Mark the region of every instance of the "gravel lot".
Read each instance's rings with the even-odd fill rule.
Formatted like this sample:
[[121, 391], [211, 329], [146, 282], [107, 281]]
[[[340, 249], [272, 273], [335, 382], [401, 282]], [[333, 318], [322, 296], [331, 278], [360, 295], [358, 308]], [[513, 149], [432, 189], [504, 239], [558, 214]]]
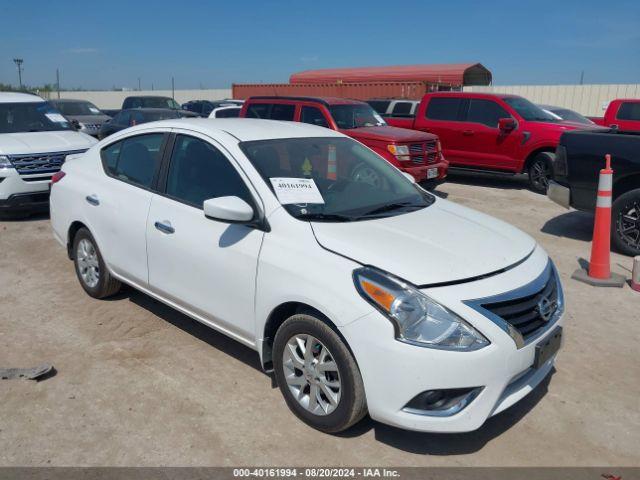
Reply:
[[[23, 221], [0, 221], [0, 367], [26, 367], [49, 361], [55, 365], [58, 374], [39, 383], [23, 380], [0, 380], [0, 466], [77, 465], [282, 465], [313, 466], [326, 465], [569, 466], [640, 466], [640, 347], [640, 295], [629, 289], [596, 289], [569, 279], [580, 257], [588, 257], [593, 219], [589, 214], [565, 211], [542, 196], [529, 192], [523, 179], [455, 177], [437, 189], [443, 196], [511, 222], [535, 237], [549, 251], [563, 277], [568, 306], [564, 347], [551, 378], [519, 404], [491, 419], [478, 432], [451, 435], [408, 433], [367, 419], [344, 435], [332, 436], [313, 431], [290, 413], [270, 377], [261, 372], [256, 353], [129, 288], [109, 301], [93, 300], [82, 291], [63, 249], [53, 239], [46, 215]], [[631, 259], [613, 254], [613, 270], [630, 276]]]

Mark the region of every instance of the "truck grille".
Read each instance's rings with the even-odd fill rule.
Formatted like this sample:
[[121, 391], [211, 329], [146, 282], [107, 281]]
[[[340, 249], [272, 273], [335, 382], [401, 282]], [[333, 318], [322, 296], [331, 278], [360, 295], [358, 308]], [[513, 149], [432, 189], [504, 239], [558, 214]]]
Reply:
[[411, 158], [411, 162], [418, 165], [435, 163], [438, 159], [437, 147], [437, 143], [435, 140], [427, 141], [428, 142], [409, 144], [409, 151]]
[[19, 174], [24, 175], [51, 173], [59, 171], [67, 156], [72, 154], [83, 153], [87, 150], [83, 150], [49, 153], [22, 155], [10, 155], [7, 157]]
[[555, 275], [551, 274], [547, 282], [541, 290], [534, 294], [519, 298], [480, 305], [485, 309], [491, 312], [506, 321], [520, 333], [525, 341], [536, 335], [539, 330], [547, 326], [554, 316], [559, 307], [558, 286]]

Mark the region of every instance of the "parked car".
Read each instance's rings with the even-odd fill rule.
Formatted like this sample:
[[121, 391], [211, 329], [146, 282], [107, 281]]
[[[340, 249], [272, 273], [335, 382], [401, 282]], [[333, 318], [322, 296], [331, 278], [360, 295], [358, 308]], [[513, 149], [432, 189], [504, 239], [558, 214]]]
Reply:
[[214, 109], [222, 107], [233, 106], [240, 107], [244, 101], [238, 100], [221, 100], [217, 101], [201, 100], [194, 100], [186, 103], [182, 104], [182, 109], [190, 111], [197, 114], [198, 116], [208, 118]]
[[640, 131], [640, 99], [616, 99], [609, 104], [605, 112], [604, 117], [590, 117], [596, 124], [608, 127], [615, 127], [622, 130]]
[[593, 121], [577, 112], [567, 108], [563, 107], [554, 106], [546, 105], [537, 105], [541, 108], [547, 112], [558, 117], [558, 119], [579, 124], [583, 124], [591, 126], [595, 124]]
[[98, 139], [103, 139], [110, 135], [135, 125], [167, 119], [183, 118], [183, 114], [181, 110], [177, 110], [156, 108], [134, 108], [122, 110], [111, 119], [103, 124], [98, 134]]
[[418, 100], [397, 99], [371, 99], [366, 102], [383, 117], [411, 117], [415, 116], [415, 112], [420, 103]]
[[612, 244], [622, 253], [633, 256], [640, 255], [640, 132], [624, 132], [614, 129], [606, 131], [581, 131], [565, 133], [561, 137], [554, 161], [554, 178], [550, 185], [548, 196], [554, 201], [567, 208], [572, 207], [580, 210], [595, 211], [600, 168], [605, 168], [604, 156], [611, 153], [614, 172], [613, 181], [612, 228]]
[[[339, 132], [300, 123], [239, 119], [214, 120], [184, 119], [133, 127], [92, 148], [81, 160], [67, 163], [52, 187], [51, 218], [54, 234], [74, 262], [80, 284], [91, 297], [104, 298], [117, 293], [122, 281], [258, 351], [263, 369], [273, 372], [287, 404], [300, 419], [327, 433], [344, 430], [368, 413], [373, 419], [402, 428], [421, 431], [461, 432], [479, 428], [487, 419], [521, 400], [551, 372], [561, 341], [564, 301], [558, 273], [546, 253], [531, 237], [508, 224], [437, 197], [421, 189], [369, 148]], [[364, 162], [383, 180], [375, 187], [353, 172]]]
[[97, 142], [94, 138], [83, 133], [75, 131], [67, 119], [49, 103], [35, 95], [20, 93], [0, 92], [0, 213], [14, 215], [47, 208], [49, 200], [49, 186], [53, 174], [59, 171], [67, 156], [82, 153]]
[[239, 106], [222, 106], [213, 109], [209, 114], [209, 118], [238, 118], [243, 107]]
[[64, 99], [58, 99], [56, 100], [50, 100], [49, 103], [63, 114], [69, 121], [76, 130], [92, 136], [97, 137], [99, 130], [104, 122], [111, 118], [102, 112], [92, 103], [84, 100]]
[[[436, 135], [404, 129], [390, 127], [381, 116], [365, 102], [341, 98], [321, 97], [252, 97], [246, 100], [239, 117], [303, 122], [339, 131], [363, 143], [402, 171], [410, 174], [419, 182], [427, 181], [432, 185], [445, 179], [447, 174], [448, 163], [442, 155], [440, 144]], [[358, 167], [358, 174], [373, 184], [378, 184], [382, 181], [373, 170], [364, 164]]]
[[564, 132], [582, 127], [575, 124], [562, 121], [524, 98], [512, 95], [460, 92], [427, 93], [423, 98], [414, 118], [387, 118], [388, 124], [433, 133], [440, 137], [444, 153], [452, 168], [463, 168], [469, 171], [476, 171], [513, 174], [528, 173], [530, 189], [542, 193], [546, 192], [551, 174], [551, 165], [560, 136]]

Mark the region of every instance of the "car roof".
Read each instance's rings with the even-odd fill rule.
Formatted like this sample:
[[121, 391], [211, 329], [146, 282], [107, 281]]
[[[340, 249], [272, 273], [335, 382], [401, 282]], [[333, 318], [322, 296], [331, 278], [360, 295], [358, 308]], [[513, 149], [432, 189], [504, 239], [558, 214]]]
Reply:
[[130, 108], [119, 110], [122, 112], [140, 112], [144, 113], [163, 112], [169, 112], [174, 113], [178, 111], [174, 109], [164, 108], [138, 107], [140, 108]]
[[48, 100], [52, 103], [92, 103], [87, 100], [79, 99], [72, 99], [63, 98], [59, 99], [54, 99]]
[[45, 100], [41, 97], [33, 94], [16, 92], [0, 92], [0, 103], [23, 103], [44, 102]]
[[315, 102], [322, 103], [326, 105], [361, 104], [366, 104], [366, 102], [358, 100], [344, 98], [334, 97], [297, 96], [253, 96], [246, 100], [248, 101], [257, 100], [279, 100], [303, 102]]
[[172, 128], [190, 130], [216, 138], [223, 132], [231, 135], [240, 141], [264, 140], [290, 138], [321, 137], [346, 137], [340, 133], [326, 128], [298, 122], [240, 118], [180, 118], [147, 123], [132, 127], [127, 131], [140, 130], [147, 130], [153, 127]]
[[159, 95], [131, 95], [126, 97], [127, 98], [161, 98], [165, 99], [167, 98], [171, 98], [171, 97]]

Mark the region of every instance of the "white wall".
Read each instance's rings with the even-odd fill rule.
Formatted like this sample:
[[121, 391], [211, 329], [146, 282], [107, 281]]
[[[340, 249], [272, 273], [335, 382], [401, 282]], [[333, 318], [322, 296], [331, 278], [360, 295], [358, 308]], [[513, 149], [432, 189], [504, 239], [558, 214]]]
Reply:
[[508, 86], [481, 86], [465, 87], [464, 91], [514, 94], [522, 96], [536, 103], [566, 107], [588, 116], [602, 116], [609, 102], [617, 98], [640, 98], [640, 84], [605, 84], [601, 85], [530, 85]]
[[[133, 95], [155, 95], [171, 97], [172, 93], [171, 90], [156, 90], [152, 91], [64, 91], [59, 93], [61, 98], [76, 99], [81, 99], [89, 101], [93, 103], [100, 108], [109, 109], [117, 109], [121, 108], [124, 98]], [[191, 100], [218, 100], [227, 98], [231, 98], [231, 89], [209, 89], [205, 90], [175, 90], [175, 100], [181, 104]], [[50, 92], [47, 98], [54, 99], [58, 98], [57, 92]]]

